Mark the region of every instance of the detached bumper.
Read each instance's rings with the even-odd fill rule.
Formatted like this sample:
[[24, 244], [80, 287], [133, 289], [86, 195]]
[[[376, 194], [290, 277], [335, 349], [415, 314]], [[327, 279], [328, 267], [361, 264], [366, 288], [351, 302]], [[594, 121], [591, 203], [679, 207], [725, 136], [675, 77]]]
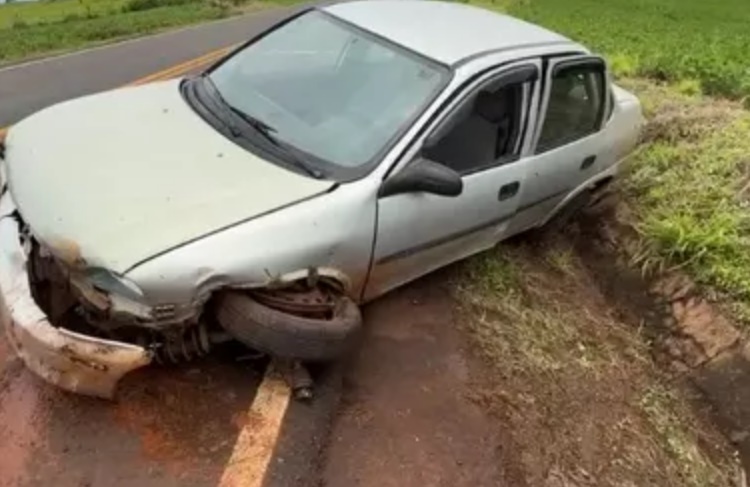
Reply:
[[27, 271], [27, 257], [19, 239], [19, 223], [15, 215], [15, 204], [7, 191], [0, 198], [0, 322], [17, 354], [33, 372], [52, 384], [73, 392], [107, 398], [112, 398], [119, 380], [127, 373], [151, 363], [151, 355], [146, 349], [135, 345], [87, 336], [52, 325], [45, 314], [35, 302], [32, 296]]

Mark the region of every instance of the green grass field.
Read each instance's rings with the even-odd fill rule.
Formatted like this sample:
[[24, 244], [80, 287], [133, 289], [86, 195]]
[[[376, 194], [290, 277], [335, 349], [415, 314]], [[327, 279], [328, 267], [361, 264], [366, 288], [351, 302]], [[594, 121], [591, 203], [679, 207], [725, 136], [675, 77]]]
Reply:
[[102, 42], [142, 35], [165, 29], [219, 18], [249, 10], [284, 3], [290, 0], [264, 0], [260, 1], [246, 0], [42, 0], [37, 2], [16, 3], [0, 5], [0, 63], [18, 60], [44, 54], [71, 50]]
[[118, 13], [127, 0], [59, 0], [55, 1], [26, 2], [5, 4], [0, 7], [0, 29], [7, 29], [18, 23], [34, 24], [59, 21], [72, 16], [84, 17], [88, 15], [102, 15], [110, 13]]
[[67, 50], [102, 41], [150, 33], [160, 29], [193, 23], [198, 21], [219, 18], [225, 14], [222, 10], [205, 4], [197, 4], [183, 5], [181, 8], [165, 7], [133, 12], [119, 12], [115, 15], [106, 15], [78, 18], [69, 17], [69, 21], [30, 24], [26, 26], [0, 30], [0, 60], [9, 60], [20, 59], [33, 54]]
[[605, 54], [618, 74], [626, 76], [643, 76], [665, 80], [691, 80], [697, 82], [705, 93], [739, 98], [750, 95], [750, 3], [745, 0], [510, 0], [505, 3], [509, 13], [561, 32]]

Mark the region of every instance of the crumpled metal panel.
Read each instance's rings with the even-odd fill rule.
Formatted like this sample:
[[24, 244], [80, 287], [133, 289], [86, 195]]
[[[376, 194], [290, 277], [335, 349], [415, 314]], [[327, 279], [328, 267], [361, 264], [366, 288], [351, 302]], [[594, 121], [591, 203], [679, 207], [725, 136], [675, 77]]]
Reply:
[[145, 349], [136, 345], [91, 337], [53, 326], [33, 299], [26, 269], [26, 256], [19, 242], [18, 221], [12, 216], [15, 206], [7, 192], [0, 200], [0, 322], [17, 354], [33, 372], [52, 384], [73, 392], [105, 398], [113, 398], [118, 382], [126, 373], [149, 364], [152, 359], [151, 354]]

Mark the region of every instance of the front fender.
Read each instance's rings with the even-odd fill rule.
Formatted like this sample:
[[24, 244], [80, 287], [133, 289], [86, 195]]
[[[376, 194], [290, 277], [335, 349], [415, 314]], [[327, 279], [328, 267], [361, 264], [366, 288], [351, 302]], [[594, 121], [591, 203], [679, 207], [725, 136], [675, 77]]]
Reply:
[[348, 295], [358, 302], [366, 280], [370, 262], [375, 226], [375, 197], [377, 185], [366, 180], [342, 185], [336, 190], [299, 204], [285, 208], [176, 248], [128, 271], [125, 275], [137, 284], [151, 304], [168, 303], [201, 303], [215, 291], [222, 288], [258, 288], [298, 280], [311, 272], [336, 280], [345, 288]]

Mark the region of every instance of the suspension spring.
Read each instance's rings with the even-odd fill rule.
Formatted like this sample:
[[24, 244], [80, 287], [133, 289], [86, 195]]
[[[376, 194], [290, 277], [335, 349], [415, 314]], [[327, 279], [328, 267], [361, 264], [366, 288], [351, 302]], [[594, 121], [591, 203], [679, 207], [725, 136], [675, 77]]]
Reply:
[[211, 352], [212, 346], [212, 339], [204, 323], [199, 323], [198, 325], [185, 329], [182, 334], [166, 336], [154, 342], [152, 346], [157, 363], [162, 364], [177, 364], [191, 361], [204, 356]]

